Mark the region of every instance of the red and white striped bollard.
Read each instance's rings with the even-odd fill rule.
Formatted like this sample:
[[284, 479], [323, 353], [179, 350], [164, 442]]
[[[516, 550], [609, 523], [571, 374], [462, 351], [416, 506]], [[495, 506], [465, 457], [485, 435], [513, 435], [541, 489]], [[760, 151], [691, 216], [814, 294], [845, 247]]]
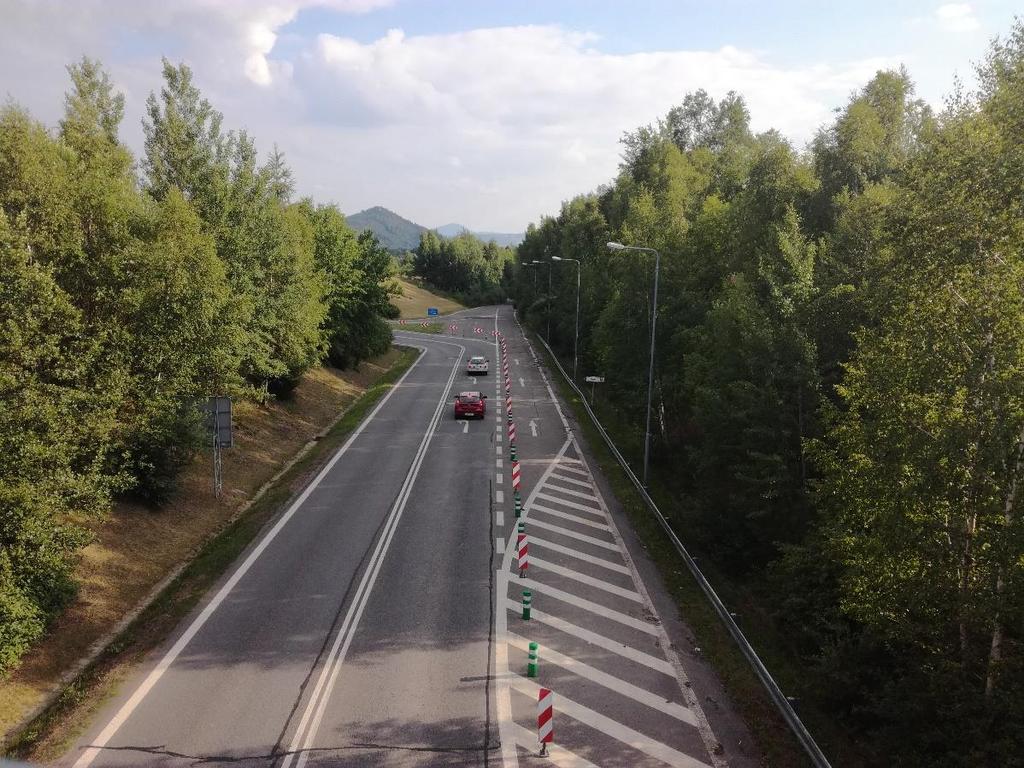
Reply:
[[540, 756], [547, 756], [547, 744], [553, 743], [553, 694], [550, 689], [540, 688], [538, 698], [538, 715], [537, 719], [538, 735], [539, 741], [541, 745]]
[[519, 577], [524, 579], [528, 568], [528, 546], [527, 535], [521, 523], [520, 529], [517, 535], [517, 562], [519, 570]]

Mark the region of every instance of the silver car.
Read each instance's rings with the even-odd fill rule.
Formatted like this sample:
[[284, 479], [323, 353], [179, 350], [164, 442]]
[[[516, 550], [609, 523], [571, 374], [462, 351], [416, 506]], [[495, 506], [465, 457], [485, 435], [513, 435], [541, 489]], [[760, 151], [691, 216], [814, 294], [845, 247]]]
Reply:
[[471, 356], [467, 364], [467, 374], [472, 376], [475, 375], [486, 375], [489, 371], [489, 361], [485, 358], [481, 356]]

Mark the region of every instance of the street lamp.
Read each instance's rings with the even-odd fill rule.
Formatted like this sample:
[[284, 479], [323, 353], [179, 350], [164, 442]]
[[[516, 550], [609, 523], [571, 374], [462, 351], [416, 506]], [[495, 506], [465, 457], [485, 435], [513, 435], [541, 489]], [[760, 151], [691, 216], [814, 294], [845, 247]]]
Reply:
[[648, 388], [644, 452], [643, 467], [643, 486], [647, 487], [649, 456], [651, 408], [652, 400], [656, 323], [657, 319], [657, 308], [660, 255], [657, 250], [650, 248], [624, 245], [617, 242], [608, 242], [607, 247], [612, 251], [624, 251], [629, 250], [655, 254], [654, 293], [651, 326], [651, 337], [649, 359]]
[[[531, 266], [539, 264], [543, 262], [535, 261], [523, 262], [523, 266]], [[536, 292], [536, 272], [534, 272], [534, 295]]]
[[574, 381], [577, 377], [578, 351], [579, 311], [580, 307], [581, 267], [581, 262], [577, 259], [564, 258], [556, 256], [552, 256], [552, 260], [559, 261], [575, 262], [577, 269], [577, 285], [576, 308], [575, 330], [574, 343], [574, 356], [573, 377]]

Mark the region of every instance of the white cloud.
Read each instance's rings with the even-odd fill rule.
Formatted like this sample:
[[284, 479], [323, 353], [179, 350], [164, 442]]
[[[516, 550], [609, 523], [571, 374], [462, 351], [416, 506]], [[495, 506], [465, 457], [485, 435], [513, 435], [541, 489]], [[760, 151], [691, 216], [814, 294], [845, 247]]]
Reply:
[[974, 14], [973, 9], [969, 3], [947, 3], [937, 8], [935, 15], [940, 25], [946, 30], [956, 32], [971, 32], [980, 28], [980, 23]]
[[[292, 85], [315, 95], [310, 119], [345, 131], [344, 143], [363, 158], [380, 157], [389, 141], [397, 141], [408, 150], [400, 156], [388, 155], [387, 168], [375, 170], [346, 151], [343, 174], [364, 184], [344, 196], [360, 205], [380, 202], [386, 193], [409, 214], [428, 224], [460, 218], [476, 228], [519, 228], [542, 213], [556, 212], [561, 201], [610, 180], [616, 174], [620, 134], [658, 118], [690, 91], [702, 86], [719, 99], [732, 89], [747, 97], [756, 131], [775, 127], [801, 145], [848, 95], [882, 67], [895, 65], [897, 60], [877, 59], [802, 68], [777, 67], [754, 52], [727, 47], [714, 51], [666, 51], [614, 56], [600, 51], [594, 37], [547, 25], [472, 30], [447, 35], [407, 36], [396, 29], [369, 43], [322, 34], [301, 68], [297, 67]], [[457, 153], [462, 162], [459, 184], [448, 185], [440, 159]], [[393, 189], [390, 173], [402, 178], [401, 192]]]
[[66, 80], [63, 65], [85, 53], [102, 58], [128, 96], [128, 113], [121, 134], [137, 150], [141, 148], [140, 120], [147, 92], [160, 89], [159, 55], [189, 62], [204, 93], [224, 114], [227, 127], [246, 127], [264, 150], [275, 141], [290, 159], [300, 191], [338, 202], [346, 212], [381, 203], [427, 226], [454, 220], [479, 229], [516, 231], [543, 214], [556, 212], [561, 201], [611, 180], [617, 171], [620, 134], [657, 119], [689, 91], [703, 87], [718, 99], [733, 89], [746, 96], [756, 131], [775, 127], [800, 145], [878, 68], [898, 64], [895, 58], [783, 67], [758, 53], [729, 46], [714, 50], [679, 50], [624, 54], [606, 54], [593, 34], [551, 26], [502, 27], [434, 35], [407, 35], [395, 29], [368, 43], [330, 34], [296, 38], [290, 29], [287, 59], [278, 45], [281, 31], [305, 6], [326, 5], [349, 12], [367, 11], [390, 0], [191, 0], [175, 3], [125, 3], [118, 14], [103, 13], [96, 2], [65, 4], [54, 1], [15, 5], [0, 32], [0, 87], [51, 124], [59, 117]]

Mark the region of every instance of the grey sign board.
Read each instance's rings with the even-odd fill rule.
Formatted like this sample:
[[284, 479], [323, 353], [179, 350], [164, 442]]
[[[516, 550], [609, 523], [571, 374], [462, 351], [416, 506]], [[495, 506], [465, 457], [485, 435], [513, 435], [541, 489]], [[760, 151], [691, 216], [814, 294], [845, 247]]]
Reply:
[[208, 435], [212, 440], [215, 436], [221, 448], [232, 448], [232, 409], [230, 397], [210, 397], [200, 408], [204, 415], [204, 424]]

